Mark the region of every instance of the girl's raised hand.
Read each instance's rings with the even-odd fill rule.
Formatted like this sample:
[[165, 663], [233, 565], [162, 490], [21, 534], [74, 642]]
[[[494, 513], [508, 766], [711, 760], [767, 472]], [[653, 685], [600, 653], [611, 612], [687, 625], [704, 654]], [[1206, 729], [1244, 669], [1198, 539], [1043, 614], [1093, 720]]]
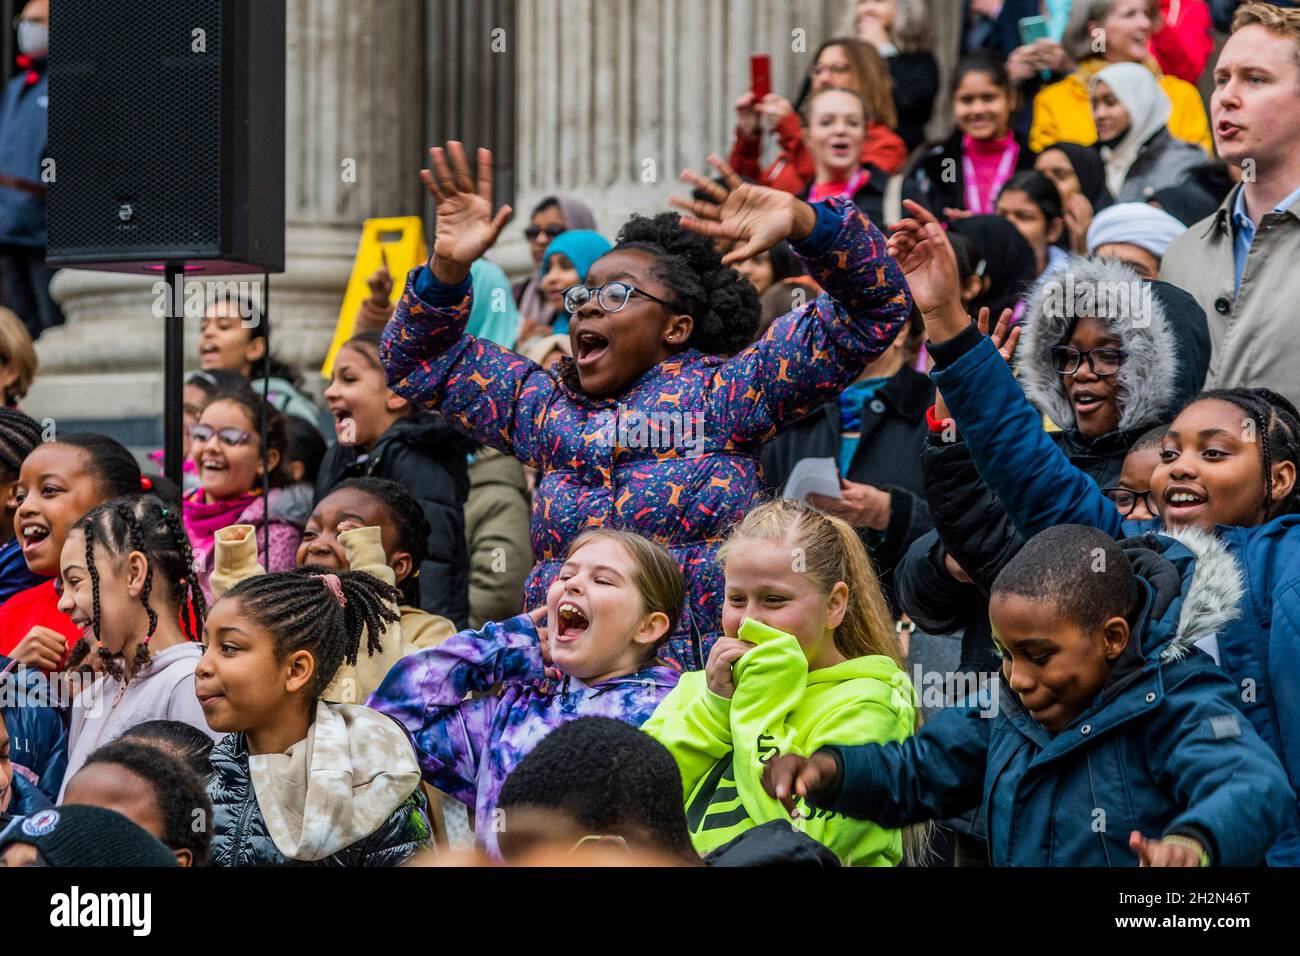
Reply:
[[437, 216], [434, 249], [429, 264], [436, 277], [444, 283], [458, 285], [468, 276], [470, 265], [493, 245], [513, 212], [508, 204], [493, 214], [493, 177], [491, 152], [483, 147], [478, 150], [478, 184], [476, 188], [470, 173], [462, 143], [450, 140], [445, 147], [430, 148], [431, 169], [421, 170], [421, 180], [436, 203]]
[[1064, 213], [1065, 222], [1070, 235], [1072, 249], [1077, 255], [1087, 255], [1087, 232], [1094, 216], [1093, 206], [1087, 197], [1080, 193], [1072, 196], [1066, 203]]
[[370, 302], [378, 308], [387, 309], [391, 304], [391, 295], [394, 283], [391, 275], [386, 265], [381, 265], [366, 281], [371, 293]]
[[1010, 365], [1020, 338], [1021, 328], [1017, 325], [1010, 329], [1010, 323], [1014, 315], [1012, 309], [1004, 309], [992, 333], [989, 332], [990, 310], [986, 307], [982, 307], [979, 312], [977, 320], [977, 326], [982, 334], [989, 336], [1005, 361]]
[[757, 136], [760, 128], [760, 118], [757, 110], [753, 92], [747, 91], [736, 100], [735, 105], [737, 116], [737, 125], [743, 134], [751, 138]]
[[[887, 240], [887, 250], [895, 257], [907, 280], [918, 308], [927, 319], [932, 314], [953, 306], [964, 316], [961, 306], [959, 276], [955, 254], [936, 217], [921, 205], [906, 199], [903, 204], [911, 216], [891, 226], [892, 233]], [[942, 340], [931, 334], [932, 340]]]
[[757, 106], [758, 112], [774, 121], [778, 122], [794, 112], [794, 108], [789, 100], [775, 93], [768, 93]]
[[683, 181], [699, 189], [711, 198], [712, 202], [670, 196], [669, 203], [691, 214], [681, 217], [681, 226], [708, 237], [732, 240], [733, 248], [722, 257], [722, 264], [727, 265], [750, 258], [771, 248], [784, 239], [798, 242], [808, 237], [816, 223], [816, 215], [811, 206], [789, 193], [744, 182], [727, 163], [715, 154], [710, 154], [709, 161], [725, 180], [725, 187], [686, 169], [680, 176]]
[[550, 654], [549, 631], [549, 615], [548, 608], [544, 605], [529, 612], [529, 617], [532, 621], [537, 631], [545, 675], [547, 678], [559, 680], [560, 672], [554, 666]]
[[732, 665], [745, 654], [754, 648], [754, 644], [723, 636], [714, 643], [706, 663], [706, 687], [718, 696], [729, 699], [734, 695], [735, 687], [732, 672]]

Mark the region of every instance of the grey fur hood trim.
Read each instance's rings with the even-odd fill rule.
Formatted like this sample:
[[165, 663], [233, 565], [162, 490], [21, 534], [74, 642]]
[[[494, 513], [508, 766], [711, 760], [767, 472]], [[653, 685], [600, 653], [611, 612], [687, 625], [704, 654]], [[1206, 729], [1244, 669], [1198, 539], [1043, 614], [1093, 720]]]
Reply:
[[1196, 528], [1162, 529], [1161, 535], [1175, 540], [1192, 552], [1196, 560], [1191, 582], [1181, 607], [1176, 634], [1159, 655], [1161, 663], [1170, 663], [1184, 658], [1196, 643], [1220, 632], [1241, 613], [1240, 604], [1245, 595], [1244, 577], [1237, 561], [1218, 537], [1211, 533]]
[[1130, 267], [1116, 260], [1075, 257], [1061, 270], [1036, 287], [1021, 323], [1021, 340], [1015, 356], [1022, 389], [1036, 408], [1064, 430], [1074, 427], [1075, 417], [1062, 377], [1053, 368], [1051, 348], [1065, 343], [1079, 314], [1099, 317], [1122, 342], [1127, 354], [1118, 374], [1119, 431], [1157, 422], [1171, 414], [1178, 394], [1179, 350], [1170, 318], [1153, 288]]

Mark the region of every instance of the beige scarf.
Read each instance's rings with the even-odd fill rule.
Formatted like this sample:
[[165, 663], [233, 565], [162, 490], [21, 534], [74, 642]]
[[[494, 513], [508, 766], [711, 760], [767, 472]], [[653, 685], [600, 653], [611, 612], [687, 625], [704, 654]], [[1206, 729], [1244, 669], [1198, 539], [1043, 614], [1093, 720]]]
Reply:
[[368, 837], [379, 828], [419, 785], [420, 771], [412, 746], [402, 728], [390, 718], [364, 706], [320, 702], [307, 737], [281, 754], [249, 756], [249, 766], [254, 792], [269, 833], [278, 850], [290, 860], [320, 861]]

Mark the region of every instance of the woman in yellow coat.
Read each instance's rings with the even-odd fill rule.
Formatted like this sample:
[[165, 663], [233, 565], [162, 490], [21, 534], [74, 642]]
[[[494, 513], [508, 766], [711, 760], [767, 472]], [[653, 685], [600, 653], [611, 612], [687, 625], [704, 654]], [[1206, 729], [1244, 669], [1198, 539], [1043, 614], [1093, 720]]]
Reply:
[[1034, 99], [1029, 147], [1037, 152], [1058, 140], [1090, 145], [1097, 140], [1089, 96], [1089, 82], [1094, 74], [1114, 62], [1134, 62], [1144, 64], [1154, 73], [1173, 106], [1167, 126], [1175, 138], [1200, 145], [1210, 155], [1214, 149], [1204, 105], [1196, 86], [1176, 77], [1162, 74], [1148, 50], [1156, 2], [1147, 0], [1078, 0], [1064, 44], [1068, 53], [1079, 64], [1075, 71], [1064, 79], [1042, 89]]

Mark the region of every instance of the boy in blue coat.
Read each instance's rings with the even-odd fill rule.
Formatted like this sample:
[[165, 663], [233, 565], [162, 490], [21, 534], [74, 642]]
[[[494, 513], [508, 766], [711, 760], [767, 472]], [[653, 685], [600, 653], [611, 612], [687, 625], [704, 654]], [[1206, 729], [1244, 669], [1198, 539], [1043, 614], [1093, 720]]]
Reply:
[[795, 793], [814, 806], [894, 827], [956, 814], [982, 805], [992, 865], [1067, 866], [1248, 866], [1258, 864], [1282, 828], [1293, 798], [1284, 770], [1238, 709], [1236, 687], [1197, 645], [1234, 617], [1243, 591], [1239, 570], [1223, 545], [1204, 532], [1182, 532], [1177, 538], [1151, 535], [1119, 545], [1097, 529], [1062, 524], [1033, 537], [997, 577], [990, 598], [990, 620], [1003, 663], [999, 705], [994, 714], [970, 706], [947, 709], [905, 742], [824, 748], [809, 757], [788, 755], [772, 760], [764, 774], [764, 788], [793, 808]]

